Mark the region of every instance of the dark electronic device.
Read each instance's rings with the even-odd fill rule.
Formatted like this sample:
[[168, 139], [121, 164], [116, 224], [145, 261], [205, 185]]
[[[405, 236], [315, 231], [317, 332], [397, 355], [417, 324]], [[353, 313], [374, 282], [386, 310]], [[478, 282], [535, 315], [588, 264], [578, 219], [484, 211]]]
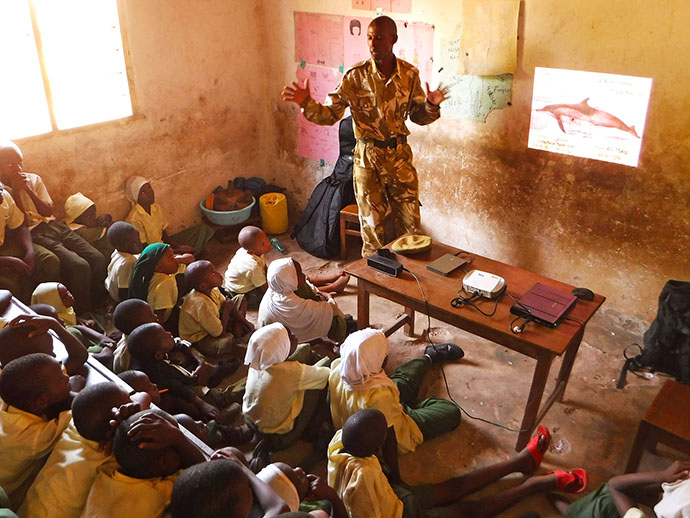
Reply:
[[578, 298], [586, 301], [590, 301], [594, 299], [594, 293], [590, 290], [586, 288], [580, 288], [574, 288], [571, 293]]
[[402, 264], [394, 259], [395, 255], [389, 249], [378, 249], [377, 253], [367, 258], [367, 265], [376, 270], [393, 277], [399, 277], [402, 272]]
[[529, 290], [511, 307], [510, 312], [518, 316], [526, 318], [548, 327], [555, 327], [563, 316], [575, 303], [577, 298], [570, 294], [540, 283], [537, 283]]

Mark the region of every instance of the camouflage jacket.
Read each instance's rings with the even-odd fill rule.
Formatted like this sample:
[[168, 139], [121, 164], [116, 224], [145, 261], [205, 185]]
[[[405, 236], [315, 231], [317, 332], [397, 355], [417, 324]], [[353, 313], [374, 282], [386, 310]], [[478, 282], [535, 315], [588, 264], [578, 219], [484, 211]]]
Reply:
[[325, 104], [321, 104], [309, 98], [302, 103], [302, 111], [306, 119], [319, 125], [332, 125], [343, 116], [345, 109], [349, 106], [353, 117], [355, 136], [359, 139], [387, 140], [393, 136], [410, 134], [404, 122], [409, 117], [415, 124], [426, 125], [440, 118], [440, 107], [427, 102], [425, 93], [421, 86], [418, 71], [414, 66], [398, 58], [397, 65], [391, 77], [387, 80], [378, 72], [373, 58], [355, 65], [346, 72], [336, 90], [329, 94]]

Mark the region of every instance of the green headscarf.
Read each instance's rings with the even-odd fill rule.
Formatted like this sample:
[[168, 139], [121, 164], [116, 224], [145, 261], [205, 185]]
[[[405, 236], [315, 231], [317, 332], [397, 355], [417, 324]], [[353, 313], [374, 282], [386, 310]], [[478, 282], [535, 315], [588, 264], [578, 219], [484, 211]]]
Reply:
[[170, 245], [163, 243], [154, 243], [149, 245], [143, 250], [135, 264], [128, 292], [128, 298], [137, 298], [146, 301], [147, 299], [149, 285], [155, 271], [155, 267], [168, 249]]

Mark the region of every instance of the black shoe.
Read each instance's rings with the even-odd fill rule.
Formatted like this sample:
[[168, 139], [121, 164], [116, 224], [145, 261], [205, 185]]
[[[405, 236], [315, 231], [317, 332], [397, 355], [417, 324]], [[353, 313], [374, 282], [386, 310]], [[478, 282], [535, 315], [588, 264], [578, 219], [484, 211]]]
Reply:
[[432, 364], [437, 365], [450, 361], [457, 361], [464, 357], [464, 351], [457, 345], [449, 343], [430, 345], [425, 348], [424, 354], [430, 358]]

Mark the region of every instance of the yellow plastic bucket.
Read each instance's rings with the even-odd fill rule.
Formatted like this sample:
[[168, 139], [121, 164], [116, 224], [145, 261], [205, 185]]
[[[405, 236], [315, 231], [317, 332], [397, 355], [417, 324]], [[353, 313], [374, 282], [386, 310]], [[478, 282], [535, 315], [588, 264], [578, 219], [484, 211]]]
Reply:
[[263, 230], [268, 234], [280, 234], [285, 233], [288, 229], [288, 212], [287, 201], [285, 195], [281, 193], [266, 193], [260, 197], [260, 212]]

